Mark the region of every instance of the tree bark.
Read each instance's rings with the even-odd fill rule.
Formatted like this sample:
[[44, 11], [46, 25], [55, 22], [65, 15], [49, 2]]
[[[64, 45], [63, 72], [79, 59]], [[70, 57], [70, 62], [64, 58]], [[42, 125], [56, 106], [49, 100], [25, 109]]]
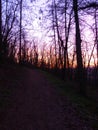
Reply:
[[22, 27], [22, 4], [23, 0], [20, 0], [20, 41], [19, 54], [19, 63], [21, 63], [21, 39]]
[[73, 0], [73, 7], [75, 20], [75, 24], [76, 36], [76, 49], [77, 63], [77, 67], [76, 78], [79, 84], [80, 89], [80, 93], [83, 95], [85, 95], [86, 90], [85, 85], [86, 87], [85, 80], [85, 73], [83, 67], [82, 55], [81, 46], [81, 38], [79, 24], [78, 9], [78, 0]]
[[0, 0], [0, 60], [2, 56], [2, 0]]

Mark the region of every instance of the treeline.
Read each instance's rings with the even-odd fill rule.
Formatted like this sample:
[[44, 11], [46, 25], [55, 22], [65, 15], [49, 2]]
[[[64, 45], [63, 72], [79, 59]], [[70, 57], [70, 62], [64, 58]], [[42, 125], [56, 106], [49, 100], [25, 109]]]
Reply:
[[[48, 33], [49, 32], [51, 43], [47, 43], [47, 41], [42, 45], [40, 47], [38, 40], [33, 38], [32, 42], [28, 40], [26, 36], [28, 35], [26, 30], [23, 25], [24, 21], [23, 15], [24, 11], [27, 7], [23, 5], [27, 5], [24, 0], [15, 0], [17, 1], [11, 0], [0, 0], [0, 62], [3, 62], [7, 60], [11, 62], [15, 62], [20, 64], [31, 65], [45, 69], [50, 70], [54, 73], [59, 75], [64, 80], [70, 79], [71, 80], [75, 80], [78, 84], [79, 89], [80, 87], [80, 93], [86, 96], [86, 88], [87, 82], [92, 81], [92, 85], [93, 83], [97, 84], [98, 78], [98, 3], [93, 1], [83, 0], [54, 0], [48, 1], [47, 5], [45, 9], [40, 9], [40, 14], [44, 14], [45, 11], [45, 16], [43, 16], [42, 24], [45, 30], [46, 28]], [[91, 23], [87, 23], [89, 18], [93, 18], [92, 19]], [[91, 32], [92, 36], [89, 36], [89, 32]], [[87, 34], [88, 32], [88, 38], [86, 38]], [[45, 23], [48, 23], [47, 27]], [[93, 68], [90, 66], [93, 65]], [[91, 42], [89, 41], [91, 38]], [[28, 20], [27, 23], [28, 25]]]

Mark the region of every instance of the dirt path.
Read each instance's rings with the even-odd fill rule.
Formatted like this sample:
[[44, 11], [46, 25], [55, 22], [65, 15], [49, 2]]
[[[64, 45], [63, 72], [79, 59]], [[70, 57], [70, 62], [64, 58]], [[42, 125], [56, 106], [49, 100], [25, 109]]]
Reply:
[[7, 110], [7, 114], [6, 114], [4, 123], [2, 127], [2, 130], [95, 130], [91, 128], [90, 129], [89, 123], [80, 118], [82, 117], [81, 116], [77, 114], [75, 107], [65, 98], [61, 97], [55, 88], [51, 85], [47, 79], [44, 74], [37, 70], [34, 70], [26, 69], [26, 75], [21, 78], [21, 79], [17, 81], [17, 85], [15, 85], [15, 92], [14, 90], [11, 99], [12, 104], [10, 108]]

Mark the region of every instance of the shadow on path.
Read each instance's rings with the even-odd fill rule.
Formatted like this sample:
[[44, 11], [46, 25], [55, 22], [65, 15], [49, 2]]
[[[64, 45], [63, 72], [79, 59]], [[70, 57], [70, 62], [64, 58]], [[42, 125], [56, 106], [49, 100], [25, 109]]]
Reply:
[[11, 106], [7, 111], [4, 122], [2, 125], [2, 129], [0, 130], [93, 130], [86, 122], [81, 119], [81, 118], [77, 113], [74, 106], [66, 99], [62, 97], [59, 94], [53, 85], [51, 85], [45, 75], [40, 72], [41, 71], [36, 70], [24, 69], [25, 73], [21, 74], [22, 77], [17, 79], [17, 84], [14, 85], [15, 89], [12, 94], [11, 98], [11, 102], [12, 102]]

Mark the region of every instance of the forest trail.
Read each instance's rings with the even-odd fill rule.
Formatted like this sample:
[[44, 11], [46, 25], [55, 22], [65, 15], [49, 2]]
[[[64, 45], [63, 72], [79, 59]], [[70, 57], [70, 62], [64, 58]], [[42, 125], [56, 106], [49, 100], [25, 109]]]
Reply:
[[10, 101], [11, 105], [6, 110], [6, 114], [4, 117], [4, 121], [2, 121], [1, 127], [0, 129], [3, 130], [95, 130], [89, 126], [91, 122], [90, 122], [83, 120], [79, 114], [78, 113], [75, 106], [65, 97], [61, 96], [55, 87], [51, 84], [47, 78], [42, 72], [38, 70], [34, 70], [28, 69], [24, 68], [25, 73], [21, 73], [20, 75], [15, 72], [13, 73], [17, 75], [16, 76], [12, 76], [14, 82], [13, 83], [12, 87], [15, 87], [12, 89], [12, 93], [10, 97]]

